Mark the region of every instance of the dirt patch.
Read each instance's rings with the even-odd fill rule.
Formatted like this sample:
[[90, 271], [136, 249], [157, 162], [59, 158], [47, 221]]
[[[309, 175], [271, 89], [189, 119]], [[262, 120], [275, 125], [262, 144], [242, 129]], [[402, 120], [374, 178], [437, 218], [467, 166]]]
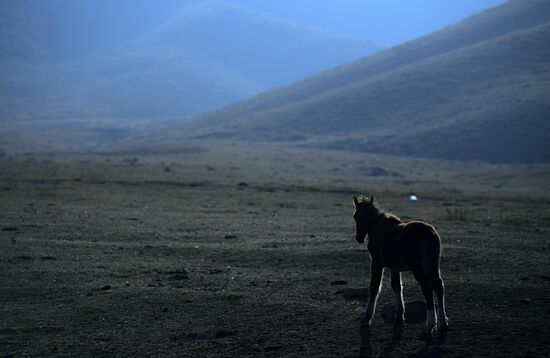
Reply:
[[[369, 261], [366, 246], [355, 243], [351, 198], [347, 191], [318, 187], [266, 183], [257, 180], [237, 178], [231, 185], [218, 182], [215, 173], [199, 178], [201, 185], [177, 185], [134, 172], [132, 167], [114, 163], [118, 178], [102, 177], [101, 184], [85, 171], [80, 172], [81, 181], [47, 179], [51, 169], [38, 173], [24, 163], [16, 170], [28, 174], [25, 180], [15, 175], [2, 179], [0, 186], [9, 182], [17, 189], [1, 192], [0, 209], [0, 234], [0, 302], [3, 308], [0, 318], [0, 356], [69, 356], [288, 356], [345, 357], [368, 356], [543, 356], [547, 354], [550, 307], [548, 301], [550, 234], [548, 205], [545, 201], [474, 197], [457, 191], [420, 192], [420, 202], [412, 203], [399, 191], [388, 190], [378, 197], [379, 202], [398, 216], [428, 220], [436, 225], [444, 240], [441, 265], [446, 285], [450, 330], [445, 338], [434, 335], [433, 340], [420, 340], [424, 320], [409, 315], [409, 322], [397, 331], [388, 319], [394, 299], [386, 276], [371, 330], [360, 330], [360, 317], [364, 308], [365, 291], [346, 299], [346, 289], [368, 287]], [[420, 291], [411, 274], [404, 273], [404, 295], [407, 302], [422, 300]], [[446, 209], [467, 208], [462, 217], [449, 216]], [[509, 224], [523, 212], [526, 225]]]

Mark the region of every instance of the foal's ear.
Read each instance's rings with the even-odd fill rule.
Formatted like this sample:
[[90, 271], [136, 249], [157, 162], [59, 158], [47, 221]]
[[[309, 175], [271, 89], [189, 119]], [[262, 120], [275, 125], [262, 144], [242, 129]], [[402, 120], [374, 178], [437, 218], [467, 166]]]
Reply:
[[375, 196], [371, 195], [370, 202], [372, 204], [374, 204], [374, 197]]
[[358, 198], [354, 196], [353, 200], [355, 208], [356, 207], [358, 207], [359, 203], [358, 199], [356, 199]]

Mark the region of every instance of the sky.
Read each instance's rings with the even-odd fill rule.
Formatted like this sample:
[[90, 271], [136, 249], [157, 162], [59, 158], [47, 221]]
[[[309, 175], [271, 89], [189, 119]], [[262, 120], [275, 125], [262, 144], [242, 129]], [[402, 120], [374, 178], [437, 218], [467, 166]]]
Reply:
[[262, 0], [234, 0], [234, 2], [245, 5], [298, 22], [367, 39], [381, 46], [388, 47], [404, 42], [434, 31], [459, 21], [482, 10], [504, 3], [504, 0]]
[[[227, 2], [236, 3], [279, 17], [295, 22], [345, 34], [367, 40], [381, 47], [389, 47], [416, 38], [452, 24], [480, 11], [505, 2], [504, 0], [223, 0]], [[5, 12], [14, 7], [24, 7], [20, 21], [25, 26], [31, 26], [33, 19], [38, 22], [37, 31], [40, 35], [46, 27], [53, 38], [62, 39], [56, 42], [67, 44], [80, 36], [85, 36], [100, 43], [107, 41], [122, 43], [146, 30], [163, 23], [168, 18], [180, 9], [191, 4], [209, 0], [28, 0], [0, 0], [0, 11]]]
[[[225, 1], [239, 4], [300, 23], [363, 38], [384, 47], [389, 47], [437, 30], [483, 10], [507, 2], [504, 0], [225, 0]], [[178, 7], [207, 0], [156, 0], [161, 14], [163, 8], [167, 13]], [[146, 7], [150, 0], [138, 0], [139, 6]], [[154, 11], [150, 15], [155, 16]]]

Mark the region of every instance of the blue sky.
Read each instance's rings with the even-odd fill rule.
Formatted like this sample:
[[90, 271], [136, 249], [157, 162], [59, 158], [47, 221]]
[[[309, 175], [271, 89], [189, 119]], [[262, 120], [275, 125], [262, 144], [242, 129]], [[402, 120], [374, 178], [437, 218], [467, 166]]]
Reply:
[[[296, 22], [363, 38], [385, 47], [392, 46], [434, 31], [483, 10], [505, 2], [504, 0], [222, 0], [226, 2], [236, 3]], [[38, 17], [47, 15], [53, 29], [62, 33], [66, 31], [68, 25], [77, 31], [88, 33], [93, 32], [99, 35], [129, 37], [134, 33], [161, 23], [178, 10], [188, 5], [210, 0], [30, 0], [22, 2], [21, 0], [0, 0], [0, 10], [4, 11], [11, 7], [24, 7], [31, 16]], [[119, 27], [118, 33], [101, 34], [101, 28], [112, 27], [113, 23]]]
[[[114, 49], [120, 47], [151, 29], [162, 24], [179, 10], [194, 3], [207, 2], [212, 0], [26, 0], [0, 0], [0, 20], [14, 25], [14, 31], [23, 33], [33, 41], [60, 53], [76, 53], [85, 54], [105, 47]], [[503, 3], [505, 0], [220, 0], [224, 2], [235, 3], [295, 22], [360, 38], [382, 47], [389, 47], [416, 38], [457, 22], [484, 9]]]
[[391, 46], [431, 32], [461, 20], [484, 9], [492, 7], [505, 2], [504, 0], [262, 0], [231, 0], [238, 3], [298, 22], [364, 38], [383, 46]]

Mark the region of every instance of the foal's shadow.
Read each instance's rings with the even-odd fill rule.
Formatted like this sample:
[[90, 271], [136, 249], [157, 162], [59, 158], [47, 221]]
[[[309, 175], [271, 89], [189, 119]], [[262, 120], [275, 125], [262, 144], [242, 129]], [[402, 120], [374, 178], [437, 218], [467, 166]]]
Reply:
[[[371, 339], [371, 334], [369, 326], [361, 326], [360, 329], [361, 344], [359, 352], [359, 357], [364, 358], [369, 358], [374, 356], [387, 357], [391, 357], [395, 348], [397, 347], [402, 338], [404, 327], [402, 325], [397, 324], [393, 326], [393, 333], [391, 339], [383, 350], [382, 350], [378, 356], [373, 350]], [[441, 357], [441, 351], [440, 346], [444, 345], [447, 339], [447, 330], [438, 333], [437, 338], [432, 337], [432, 335], [424, 336], [422, 338], [424, 344], [420, 350], [412, 354], [412, 357]]]
[[432, 335], [422, 336], [422, 340], [424, 341], [424, 346], [411, 357], [442, 357], [441, 348], [446, 342], [447, 338], [447, 329], [438, 333], [437, 337], [433, 337]]
[[360, 330], [361, 344], [359, 352], [359, 357], [363, 358], [367, 358], [372, 357], [372, 349], [371, 336], [370, 327], [361, 325], [363, 326], [360, 326]]
[[[361, 341], [361, 345], [359, 353], [359, 357], [364, 358], [368, 358], [373, 356], [373, 351], [372, 347], [371, 338], [370, 328], [367, 326], [361, 326], [360, 331]], [[402, 337], [403, 329], [402, 325], [394, 325], [393, 329], [393, 333], [391, 339], [388, 344], [380, 354], [380, 356], [385, 357], [391, 356], [394, 349], [398, 344]]]

